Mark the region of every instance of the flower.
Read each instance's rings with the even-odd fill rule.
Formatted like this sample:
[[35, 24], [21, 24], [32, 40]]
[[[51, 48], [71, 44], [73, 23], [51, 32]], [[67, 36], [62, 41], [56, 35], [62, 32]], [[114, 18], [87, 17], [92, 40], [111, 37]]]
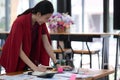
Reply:
[[66, 13], [56, 13], [52, 15], [48, 20], [48, 26], [50, 30], [57, 30], [58, 27], [62, 29], [69, 28], [72, 23], [73, 25], [73, 21], [71, 17], [71, 16]]

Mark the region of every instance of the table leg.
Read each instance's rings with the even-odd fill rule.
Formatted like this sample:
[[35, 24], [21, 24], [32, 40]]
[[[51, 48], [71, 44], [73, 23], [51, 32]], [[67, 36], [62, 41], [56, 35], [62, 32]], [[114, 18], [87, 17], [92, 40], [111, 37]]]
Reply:
[[110, 38], [107, 37], [103, 38], [103, 42], [102, 45], [103, 43], [102, 52], [102, 69], [108, 69], [108, 65], [109, 55], [109, 39]]
[[115, 71], [114, 80], [117, 80], [117, 73], [118, 63], [118, 59], [120, 47], [120, 38], [119, 35], [117, 39], [116, 50], [116, 54], [115, 67]]
[[[102, 69], [108, 69], [108, 65], [109, 55], [109, 37], [104, 37], [103, 40], [102, 46], [103, 44], [102, 51]], [[109, 80], [109, 77], [107, 76], [102, 79], [103, 80]]]

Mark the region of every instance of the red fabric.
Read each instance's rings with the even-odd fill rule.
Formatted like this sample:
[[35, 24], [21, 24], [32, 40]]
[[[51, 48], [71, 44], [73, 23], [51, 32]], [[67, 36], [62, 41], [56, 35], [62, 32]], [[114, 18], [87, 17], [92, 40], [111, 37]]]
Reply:
[[[36, 42], [33, 48], [31, 45], [31, 28], [32, 24], [30, 23], [32, 23], [31, 16], [31, 12], [30, 14], [24, 15], [21, 16], [16, 19], [12, 26], [12, 28], [10, 33], [8, 37], [4, 46], [3, 47], [2, 54], [0, 60], [0, 64], [5, 68], [7, 73], [12, 72], [19, 71], [23, 70], [26, 65], [20, 58], [19, 56], [20, 52], [20, 46], [22, 42], [23, 48], [22, 46], [23, 50], [28, 57], [30, 57], [31, 53], [32, 54], [35, 56], [31, 56], [34, 61], [33, 60], [34, 64], [36, 60], [38, 62], [45, 65], [49, 65], [49, 57], [45, 49], [44, 48], [42, 41], [42, 36], [43, 32], [42, 31], [44, 31], [44, 33], [48, 35], [48, 38], [50, 42], [50, 38], [45, 24], [40, 25], [42, 26], [37, 25], [39, 26], [38, 31], [38, 37]], [[32, 53], [31, 51], [32, 49]]]

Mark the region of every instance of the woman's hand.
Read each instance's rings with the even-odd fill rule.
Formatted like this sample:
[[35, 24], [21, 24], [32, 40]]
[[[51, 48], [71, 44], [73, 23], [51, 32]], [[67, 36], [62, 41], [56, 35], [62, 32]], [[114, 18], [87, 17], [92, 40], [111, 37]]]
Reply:
[[47, 67], [43, 65], [39, 64], [37, 68], [37, 71], [44, 72], [47, 70]]
[[70, 66], [62, 66], [59, 64], [56, 65], [57, 70], [59, 67], [63, 68], [63, 70], [70, 70], [74, 69]]
[[63, 70], [65, 71], [69, 71], [73, 70], [73, 67], [69, 66], [62, 66]]
[[58, 68], [62, 66], [59, 64], [54, 65], [57, 67], [55, 68]]

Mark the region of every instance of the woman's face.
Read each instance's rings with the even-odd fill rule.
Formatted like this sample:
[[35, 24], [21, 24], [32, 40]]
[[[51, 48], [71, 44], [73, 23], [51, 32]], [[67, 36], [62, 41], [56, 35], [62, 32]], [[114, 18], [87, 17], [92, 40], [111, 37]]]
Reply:
[[47, 14], [43, 15], [42, 15], [39, 13], [37, 13], [36, 20], [39, 24], [40, 25], [48, 21], [48, 20], [52, 14], [52, 13]]

